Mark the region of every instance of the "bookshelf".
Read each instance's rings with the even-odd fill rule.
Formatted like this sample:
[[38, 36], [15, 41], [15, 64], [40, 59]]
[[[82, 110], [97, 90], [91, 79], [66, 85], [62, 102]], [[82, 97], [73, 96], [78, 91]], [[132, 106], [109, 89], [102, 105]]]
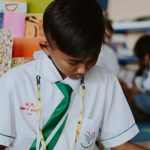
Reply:
[[124, 31], [140, 31], [147, 30], [149, 34], [150, 32], [150, 21], [126, 21], [124, 22], [113, 22], [113, 24], [112, 24], [115, 31], [115, 32]]
[[[132, 43], [132, 46], [141, 34], [137, 35], [139, 34], [136, 35], [136, 33], [141, 33], [143, 32], [145, 34], [150, 34], [150, 20], [146, 20], [144, 21], [119, 21], [121, 22], [117, 21], [114, 21], [112, 24], [113, 27], [116, 34], [121, 34], [126, 36], [130, 34], [132, 34], [132, 37], [135, 33], [135, 36]], [[132, 56], [128, 57], [123, 58], [125, 57], [122, 58], [122, 57], [118, 59], [119, 63], [122, 64], [133, 63], [137, 63], [137, 61], [138, 61], [136, 57]], [[134, 48], [129, 48], [129, 47], [126, 49], [131, 49], [131, 50]], [[131, 43], [131, 41], [133, 39], [129, 39]]]

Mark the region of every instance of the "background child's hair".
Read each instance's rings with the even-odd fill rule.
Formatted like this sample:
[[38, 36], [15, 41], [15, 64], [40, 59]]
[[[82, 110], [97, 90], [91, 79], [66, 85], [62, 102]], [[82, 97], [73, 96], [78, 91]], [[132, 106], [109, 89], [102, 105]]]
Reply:
[[[108, 45], [108, 42], [110, 42], [111, 39], [112, 37], [112, 34], [114, 33], [114, 29], [113, 30], [112, 21], [108, 18], [107, 17], [104, 17], [104, 25], [105, 25], [105, 34], [104, 34], [104, 37], [105, 37], [104, 42], [107, 42]], [[107, 41], [109, 41], [107, 42]]]
[[149, 35], [145, 35], [141, 37], [140, 37], [135, 44], [134, 51], [136, 56], [140, 59], [142, 59], [147, 53], [150, 57], [150, 36]]
[[96, 0], [54, 0], [47, 8], [45, 11], [43, 18], [43, 26], [46, 37], [49, 43], [51, 39], [53, 39], [60, 50], [65, 53], [71, 56], [76, 57], [93, 57], [97, 56], [98, 57], [103, 41], [105, 29], [104, 28], [104, 23], [102, 11]]
[[150, 35], [145, 35], [141, 37], [140, 37], [135, 44], [134, 48], [134, 52], [137, 57], [138, 57], [139, 61], [139, 69], [137, 71], [135, 76], [141, 76], [143, 75], [145, 70], [148, 69], [149, 69], [149, 63], [145, 65], [143, 62], [145, 60], [145, 56], [148, 55], [150, 58]]

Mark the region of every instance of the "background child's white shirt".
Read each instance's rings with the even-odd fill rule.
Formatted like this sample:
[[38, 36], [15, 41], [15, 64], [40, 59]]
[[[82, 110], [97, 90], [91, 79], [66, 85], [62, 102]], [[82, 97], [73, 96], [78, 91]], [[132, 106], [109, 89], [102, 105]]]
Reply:
[[142, 85], [143, 77], [139, 76], [137, 77], [136, 77], [134, 81], [139, 90], [142, 91]]
[[135, 78], [135, 83], [137, 87], [138, 87], [140, 91], [145, 92], [146, 91], [150, 91], [150, 69], [147, 73], [146, 79], [144, 76], [139, 76]]
[[104, 44], [101, 49], [101, 51], [98, 58], [97, 63], [97, 65], [101, 66], [107, 69], [113, 73], [114, 75], [118, 75], [120, 71], [120, 68], [117, 57], [115, 53], [112, 48], [111, 48], [105, 44]]
[[150, 71], [149, 69], [147, 76], [147, 77], [143, 82], [143, 86], [145, 90], [150, 91]]
[[[12, 70], [3, 76], [0, 80], [0, 116], [1, 120], [0, 127], [0, 144], [5, 145], [11, 145], [10, 150], [18, 150], [16, 149], [26, 150], [30, 147], [36, 137], [38, 129], [38, 121], [36, 111], [32, 111], [36, 109], [36, 78], [37, 72], [40, 72], [41, 78], [41, 84], [42, 106], [43, 110], [42, 119], [43, 126], [45, 124], [55, 108], [63, 98], [62, 94], [55, 85], [54, 82], [58, 80], [62, 80], [61, 77], [53, 64], [44, 54], [41, 63], [41, 71], [37, 70], [39, 64], [39, 60], [28, 63]], [[129, 140], [137, 134], [138, 130], [131, 113], [117, 79], [112, 75], [106, 71], [96, 66], [89, 71], [85, 77], [86, 92], [87, 94], [84, 103], [84, 118], [78, 142], [76, 144], [76, 150], [94, 150], [94, 145], [96, 138], [99, 134], [102, 143], [107, 147], [113, 147], [121, 144]], [[63, 149], [68, 150], [74, 150], [74, 145], [76, 128], [81, 108], [81, 91], [80, 80], [74, 80], [67, 78], [63, 81], [73, 87], [72, 99], [70, 104], [69, 113], [66, 125], [62, 134], [54, 149], [57, 150]]]

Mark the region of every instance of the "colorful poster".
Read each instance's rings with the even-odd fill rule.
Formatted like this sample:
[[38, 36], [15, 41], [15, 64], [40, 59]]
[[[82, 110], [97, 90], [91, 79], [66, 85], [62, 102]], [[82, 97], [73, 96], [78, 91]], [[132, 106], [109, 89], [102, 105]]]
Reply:
[[24, 29], [25, 23], [25, 14], [17, 13], [10, 13], [6, 12], [8, 13], [4, 13], [3, 24], [3, 29], [7, 29], [11, 31], [12, 32], [14, 37], [22, 37], [24, 36], [24, 32], [25, 28]]
[[26, 0], [1, 0], [0, 3], [0, 11], [5, 12], [16, 12], [26, 14], [27, 10], [27, 4]]
[[0, 76], [1, 76], [11, 68], [12, 53], [12, 49], [13, 41], [12, 34], [7, 30], [2, 29], [1, 31], [0, 29]]
[[25, 24], [25, 37], [43, 37], [44, 35], [43, 28], [42, 24], [43, 26], [43, 14], [28, 14], [26, 15]]

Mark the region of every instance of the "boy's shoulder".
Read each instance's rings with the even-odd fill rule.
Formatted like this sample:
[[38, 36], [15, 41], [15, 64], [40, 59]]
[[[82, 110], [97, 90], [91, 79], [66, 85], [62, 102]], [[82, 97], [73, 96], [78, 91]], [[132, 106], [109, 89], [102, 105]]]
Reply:
[[100, 77], [104, 76], [106, 77], [110, 76], [114, 76], [115, 77], [112, 72], [101, 66], [97, 65], [96, 65], [86, 74], [89, 76], [102, 76]]
[[[96, 65], [86, 74], [86, 79], [90, 81], [94, 81], [92, 82], [96, 81], [97, 83], [108, 82], [112, 82], [116, 80], [116, 76], [110, 71], [100, 66]], [[111, 81], [108, 81], [109, 80]]]
[[15, 73], [22, 73], [22, 70], [24, 72], [28, 71], [26, 72], [30, 72], [34, 73], [36, 70], [38, 61], [36, 60], [32, 60], [24, 64], [22, 64], [18, 66], [11, 69], [10, 72]]
[[36, 74], [37, 70], [36, 72], [37, 68], [37, 62], [38, 64], [37, 60], [33, 60], [31, 61], [26, 63], [13, 68], [4, 74], [1, 78], [4, 79], [8, 80], [12, 79], [12, 80], [20, 78], [24, 78], [23, 77], [28, 75], [30, 76], [31, 74], [31, 76]]

